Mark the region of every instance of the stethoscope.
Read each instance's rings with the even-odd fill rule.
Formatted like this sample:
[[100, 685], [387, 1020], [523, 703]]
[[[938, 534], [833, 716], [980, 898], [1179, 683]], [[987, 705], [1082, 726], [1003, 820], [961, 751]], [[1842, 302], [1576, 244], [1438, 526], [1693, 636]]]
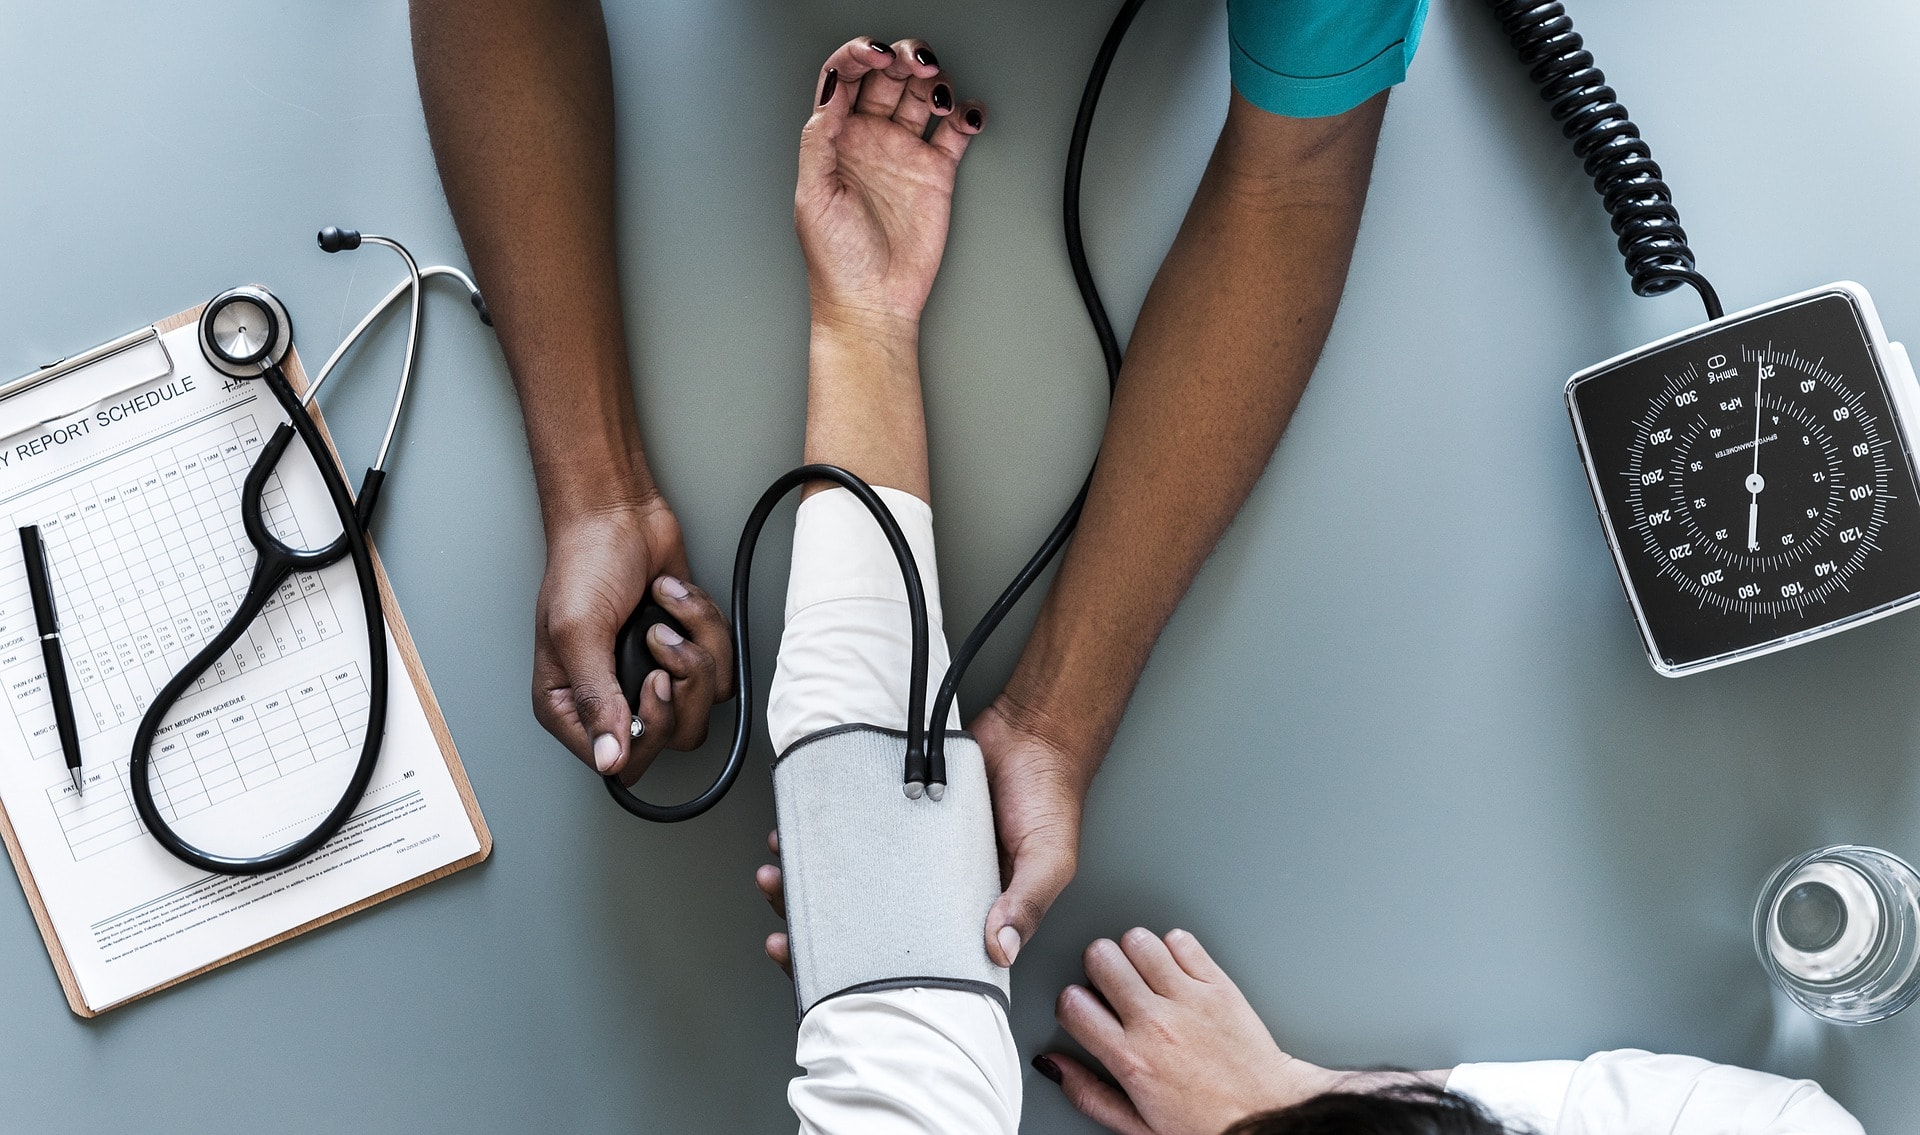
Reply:
[[[280, 300], [262, 286], [246, 285], [220, 293], [204, 307], [198, 326], [201, 349], [213, 368], [234, 379], [262, 379], [290, 420], [279, 425], [254, 461], [242, 485], [240, 519], [258, 556], [246, 590], [226, 625], [153, 696], [133, 740], [128, 773], [136, 811], [152, 835], [171, 855], [202, 870], [229, 875], [261, 874], [289, 866], [320, 848], [342, 828], [359, 804], [372, 777], [383, 744], [388, 682], [386, 625], [367, 531], [386, 475], [385, 467], [417, 361], [424, 280], [437, 276], [452, 276], [464, 286], [483, 323], [492, 322], [475, 282], [457, 268], [439, 266], [422, 269], [399, 241], [329, 226], [317, 235], [321, 250], [332, 253], [374, 243], [391, 249], [404, 260], [408, 276], [375, 305], [333, 352], [304, 393], [296, 392], [281, 365], [292, 343], [291, 317]], [[173, 829], [156, 805], [152, 787], [151, 747], [180, 697], [239, 640], [289, 575], [323, 569], [345, 557], [352, 559], [367, 627], [369, 707], [358, 763], [336, 803], [308, 833], [281, 848], [258, 856], [221, 855], [190, 844]], [[377, 457], [354, 494], [310, 409], [315, 395], [354, 343], [403, 293], [409, 296], [409, 326], [401, 378]], [[296, 435], [312, 456], [343, 532], [322, 549], [291, 548], [267, 527], [262, 500], [267, 482]]]
[[[885, 504], [864, 480], [844, 468], [818, 463], [797, 468], [780, 476], [758, 500], [745, 526], [736, 553], [730, 598], [735, 685], [740, 700], [728, 759], [706, 790], [676, 806], [645, 802], [613, 775], [603, 778], [610, 795], [627, 812], [653, 822], [680, 822], [703, 814], [727, 794], [744, 766], [756, 713], [748, 630], [751, 563], [760, 532], [775, 507], [792, 489], [814, 481], [828, 481], [848, 489], [880, 526], [900, 569], [908, 598], [911, 635], [908, 717], [902, 779], [903, 793], [910, 799], [940, 801], [946, 793], [945, 729], [927, 725], [946, 721], [961, 681], [982, 646], [1067, 542], [1077, 525], [1092, 481], [1091, 471], [1060, 520], [954, 653], [928, 713], [923, 714], [929, 650], [929, 632], [922, 584], [907, 542]], [[1079, 206], [1085, 151], [1102, 87], [1124, 37], [1145, 0], [1124, 0], [1097, 53], [1086, 83], [1068, 148], [1062, 214], [1069, 261], [1106, 365], [1110, 396], [1116, 383], [1124, 353], [1094, 281], [1082, 239]], [[637, 706], [641, 682], [657, 665], [644, 636], [654, 623], [674, 623], [665, 611], [648, 599], [634, 611], [615, 639], [616, 676], [631, 705]]]

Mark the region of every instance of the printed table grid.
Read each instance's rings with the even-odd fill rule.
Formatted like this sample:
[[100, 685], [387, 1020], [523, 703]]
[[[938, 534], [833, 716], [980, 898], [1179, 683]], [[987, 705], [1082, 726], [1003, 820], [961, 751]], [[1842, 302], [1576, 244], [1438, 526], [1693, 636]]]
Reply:
[[[356, 662], [262, 698], [252, 699], [163, 732], [153, 745], [151, 773], [156, 804], [171, 823], [203, 811], [304, 768], [359, 752], [368, 715], [368, 688]], [[145, 834], [133, 806], [124, 759], [102, 771], [88, 770], [85, 794], [64, 781], [48, 789], [48, 797], [74, 859], [78, 861]]]
[[[39, 523], [47, 547], [77, 720], [83, 740], [140, 718], [155, 691], [229, 620], [246, 588], [256, 556], [245, 535], [239, 509], [242, 484], [262, 440], [252, 417], [207, 431], [28, 504], [11, 518], [13, 524]], [[302, 573], [287, 579], [246, 633], [188, 692], [198, 692], [338, 634], [341, 625], [323, 582], [316, 573]], [[0, 684], [14, 701], [34, 757], [57, 755], [58, 745], [40, 652], [35, 648], [0, 650]], [[24, 570], [16, 562], [0, 576], [0, 639], [17, 649], [33, 627]], [[262, 502], [269, 528], [296, 547], [305, 542], [276, 475], [268, 481]]]

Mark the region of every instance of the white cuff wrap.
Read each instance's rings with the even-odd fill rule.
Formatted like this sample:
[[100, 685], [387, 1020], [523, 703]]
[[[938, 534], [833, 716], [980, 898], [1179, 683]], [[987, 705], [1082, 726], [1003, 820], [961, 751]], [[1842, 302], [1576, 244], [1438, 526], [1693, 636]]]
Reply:
[[984, 945], [985, 916], [1000, 893], [992, 814], [982, 755], [973, 739], [957, 731], [946, 734], [947, 790], [942, 800], [908, 799], [903, 791], [905, 734], [868, 725], [848, 725], [822, 731], [798, 741], [774, 763], [773, 777], [798, 1015], [836, 994], [892, 988], [941, 987], [978, 991], [1009, 1005], [1008, 973], [990, 960]]

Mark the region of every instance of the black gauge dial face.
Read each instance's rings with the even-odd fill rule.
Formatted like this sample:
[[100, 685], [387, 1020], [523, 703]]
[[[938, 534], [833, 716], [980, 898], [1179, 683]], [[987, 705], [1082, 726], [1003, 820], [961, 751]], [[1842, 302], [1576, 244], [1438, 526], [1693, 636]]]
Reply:
[[1614, 364], [1575, 382], [1571, 403], [1609, 533], [1626, 569], [1626, 581], [1657, 661], [1678, 670], [1870, 615], [1920, 593], [1920, 513], [1906, 444], [1860, 313], [1847, 293], [1831, 293], [1771, 309]]

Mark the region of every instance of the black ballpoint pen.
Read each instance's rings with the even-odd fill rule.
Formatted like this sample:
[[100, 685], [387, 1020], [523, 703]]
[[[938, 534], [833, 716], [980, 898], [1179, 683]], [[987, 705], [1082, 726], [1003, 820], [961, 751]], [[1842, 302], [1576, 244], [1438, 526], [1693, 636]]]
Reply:
[[19, 529], [31, 597], [46, 670], [48, 685], [63, 753], [77, 793], [82, 791], [82, 757], [61, 645], [49, 574], [46, 566], [44, 548], [38, 527], [30, 525]]

